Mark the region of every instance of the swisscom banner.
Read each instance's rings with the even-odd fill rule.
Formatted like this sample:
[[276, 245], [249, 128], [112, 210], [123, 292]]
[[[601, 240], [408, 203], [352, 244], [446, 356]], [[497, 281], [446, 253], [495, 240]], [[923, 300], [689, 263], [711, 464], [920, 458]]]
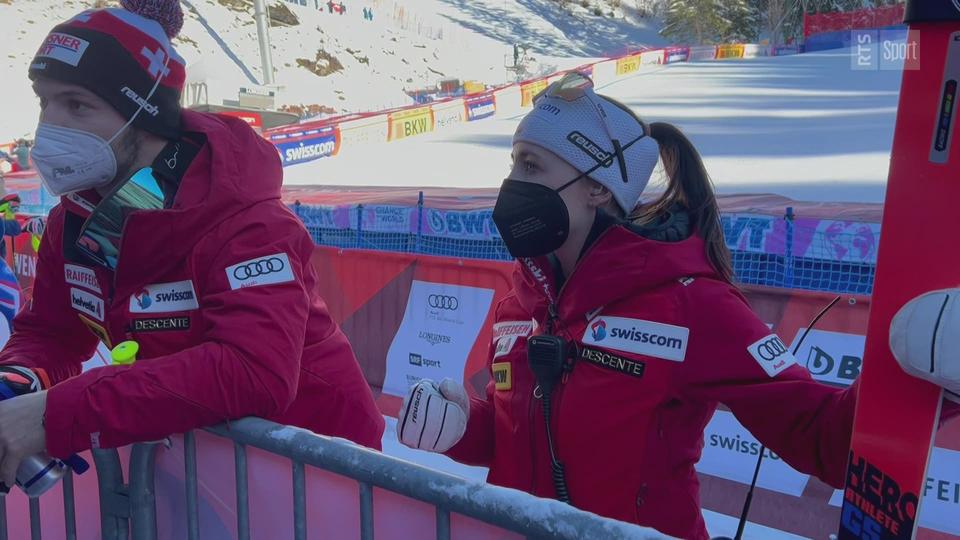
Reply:
[[490, 289], [413, 280], [404, 316], [387, 354], [386, 371], [383, 387], [385, 393], [401, 396], [406, 394], [410, 386], [424, 378], [439, 381], [447, 377], [462, 383], [467, 359], [491, 307], [494, 291]]

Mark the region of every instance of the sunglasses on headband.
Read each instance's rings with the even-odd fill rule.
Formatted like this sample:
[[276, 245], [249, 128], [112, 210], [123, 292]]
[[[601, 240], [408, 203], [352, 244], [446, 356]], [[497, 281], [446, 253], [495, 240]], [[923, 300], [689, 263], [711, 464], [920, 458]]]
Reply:
[[573, 71], [566, 74], [560, 79], [552, 83], [545, 89], [534, 97], [533, 102], [535, 104], [544, 97], [550, 97], [568, 102], [572, 102], [585, 97], [598, 116], [605, 131], [613, 146], [614, 151], [608, 159], [600, 164], [605, 167], [609, 167], [614, 157], [617, 159], [623, 183], [628, 183], [628, 177], [624, 154], [625, 150], [647, 135], [645, 126], [640, 122], [641, 135], [623, 146], [619, 139], [615, 137], [611, 128], [607, 114], [594, 91], [594, 83], [590, 78], [579, 72]]

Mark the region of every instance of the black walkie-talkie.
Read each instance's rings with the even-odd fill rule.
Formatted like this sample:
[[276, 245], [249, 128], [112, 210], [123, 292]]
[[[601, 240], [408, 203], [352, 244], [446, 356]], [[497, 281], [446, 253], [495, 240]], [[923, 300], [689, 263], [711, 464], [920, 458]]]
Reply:
[[545, 395], [551, 392], [562, 374], [567, 357], [567, 342], [560, 337], [551, 335], [539, 335], [529, 338], [527, 346], [528, 360], [531, 369], [541, 390]]
[[566, 341], [559, 336], [549, 335], [540, 335], [529, 338], [527, 344], [528, 362], [537, 382], [538, 387], [541, 393], [546, 429], [547, 440], [550, 452], [552, 475], [558, 500], [567, 503], [571, 502], [565, 476], [564, 466], [557, 458], [552, 437], [551, 422], [551, 395], [565, 368], [568, 350]]

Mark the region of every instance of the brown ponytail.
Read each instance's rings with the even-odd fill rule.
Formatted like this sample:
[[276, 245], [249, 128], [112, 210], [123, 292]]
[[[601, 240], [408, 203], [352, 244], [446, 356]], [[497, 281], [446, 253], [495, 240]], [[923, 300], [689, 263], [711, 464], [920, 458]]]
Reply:
[[734, 279], [731, 256], [725, 242], [720, 217], [720, 212], [712, 184], [698, 151], [680, 129], [668, 123], [656, 122], [648, 126], [648, 132], [659, 144], [661, 158], [669, 180], [666, 190], [658, 200], [637, 209], [631, 217], [640, 222], [650, 221], [677, 204], [689, 212], [690, 221], [698, 235], [705, 241], [707, 258], [721, 278], [732, 283]]
[[707, 256], [715, 271], [727, 282], [733, 283], [734, 279], [731, 256], [725, 242], [720, 217], [720, 212], [712, 184], [698, 151], [680, 129], [668, 123], [658, 122], [647, 125], [629, 107], [607, 96], [602, 97], [633, 116], [644, 128], [647, 134], [659, 142], [660, 156], [669, 180], [667, 188], [658, 200], [635, 209], [628, 219], [642, 224], [657, 222], [659, 217], [678, 205], [687, 211], [694, 230], [705, 242]]

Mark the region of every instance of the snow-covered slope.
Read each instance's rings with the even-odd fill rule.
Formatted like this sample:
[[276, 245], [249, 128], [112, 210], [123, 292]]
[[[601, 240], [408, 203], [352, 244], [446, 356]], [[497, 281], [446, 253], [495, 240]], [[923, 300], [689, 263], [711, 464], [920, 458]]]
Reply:
[[[298, 20], [296, 25], [270, 27], [280, 104], [323, 107], [339, 112], [367, 111], [408, 104], [411, 100], [403, 90], [435, 86], [441, 78], [450, 77], [498, 85], [512, 76], [504, 67], [506, 59], [512, 62], [514, 42], [528, 46], [531, 74], [549, 72], [644, 44], [661, 44], [654, 21], [638, 18], [635, 13], [616, 10], [616, 18], [598, 17], [574, 2], [564, 12], [554, 0], [345, 0], [346, 14], [329, 13], [325, 0], [301, 0], [306, 6], [279, 0], [266, 0], [275, 18], [287, 19], [286, 10]], [[186, 15], [185, 27], [174, 44], [187, 61], [189, 81], [206, 83], [210, 104], [237, 98], [238, 88], [260, 85], [263, 78], [251, 0], [182, 0]], [[91, 6], [112, 1], [80, 0], [0, 0], [0, 17], [6, 31], [0, 34], [0, 78], [3, 82], [4, 111], [0, 115], [0, 141], [32, 133], [37, 110], [25, 73], [32, 54], [52, 26]], [[363, 8], [373, 9], [374, 21], [364, 20]], [[607, 1], [590, 0], [610, 12]]]
[[[623, 78], [601, 88], [600, 92], [620, 100], [637, 111], [647, 122], [664, 121], [676, 124], [688, 134], [704, 158], [708, 170], [721, 193], [774, 193], [800, 200], [870, 202], [883, 201], [901, 78], [900, 71], [865, 71], [851, 69], [851, 49], [792, 56], [716, 62], [697, 62], [645, 67], [638, 75]], [[499, 118], [458, 125], [421, 136], [380, 145], [346, 145], [338, 156], [285, 168], [285, 183], [366, 186], [421, 186], [496, 187], [508, 173], [511, 139], [521, 117]]]

